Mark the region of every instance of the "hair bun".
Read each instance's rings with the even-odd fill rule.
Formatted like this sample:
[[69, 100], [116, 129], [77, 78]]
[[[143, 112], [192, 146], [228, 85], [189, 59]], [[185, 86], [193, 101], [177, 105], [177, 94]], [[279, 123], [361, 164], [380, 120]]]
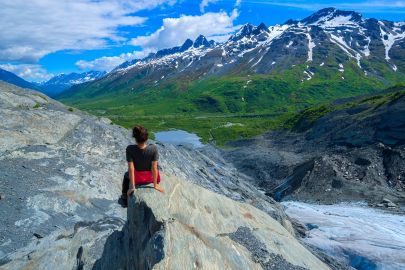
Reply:
[[147, 129], [140, 125], [135, 125], [133, 129], [133, 136], [135, 139], [137, 143], [143, 143], [147, 141], [148, 139], [148, 133]]

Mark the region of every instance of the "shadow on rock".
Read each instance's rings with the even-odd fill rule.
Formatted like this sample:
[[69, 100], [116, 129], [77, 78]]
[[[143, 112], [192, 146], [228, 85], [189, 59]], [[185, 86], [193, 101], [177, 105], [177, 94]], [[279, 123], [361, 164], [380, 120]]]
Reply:
[[114, 231], [106, 240], [101, 258], [96, 261], [92, 269], [94, 270], [111, 269], [126, 269], [130, 270], [145, 269], [152, 269], [154, 265], [161, 261], [164, 257], [164, 236], [165, 230], [162, 222], [157, 221], [153, 211], [143, 202], [137, 202], [134, 196], [130, 196], [128, 210], [128, 220], [121, 231]]

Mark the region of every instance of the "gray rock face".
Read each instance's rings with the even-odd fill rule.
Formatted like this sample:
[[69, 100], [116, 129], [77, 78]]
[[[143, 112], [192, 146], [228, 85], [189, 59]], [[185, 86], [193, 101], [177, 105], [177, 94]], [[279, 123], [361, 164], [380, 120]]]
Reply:
[[267, 194], [279, 199], [286, 197], [309, 201], [319, 201], [325, 203], [332, 203], [344, 201], [366, 201], [372, 204], [380, 203], [385, 196], [391, 196], [395, 203], [405, 203], [405, 158], [403, 133], [405, 135], [405, 97], [402, 90], [396, 93], [398, 98], [386, 104], [375, 106], [365, 104], [335, 111], [317, 119], [312, 125], [305, 121], [299, 121], [296, 127], [296, 133], [282, 131], [269, 133], [254, 139], [233, 143], [236, 149], [226, 152], [227, 160], [231, 160], [237, 167], [255, 179], [254, 183], [262, 189], [266, 190]]
[[[0, 114], [2, 120], [0, 126], [0, 189], [5, 196], [0, 205], [0, 243], [0, 256], [2, 263], [12, 260], [15, 266], [30, 263], [25, 255], [37, 250], [33, 242], [38, 241], [36, 235], [44, 236], [39, 241], [44, 253], [54, 249], [61, 243], [68, 243], [66, 248], [78, 250], [86, 242], [83, 253], [90, 264], [93, 259], [89, 253], [98, 252], [90, 246], [99, 245], [113, 229], [121, 228], [126, 218], [125, 212], [115, 202], [120, 191], [120, 177], [126, 168], [123, 152], [129, 140], [126, 131], [78, 112], [71, 112], [65, 107], [41, 94], [24, 90], [5, 84], [0, 84]], [[60, 241], [55, 239], [70, 232], [74, 227], [93, 232], [81, 234], [75, 234]], [[71, 265], [68, 260], [55, 268], [62, 269], [64, 264]], [[103, 223], [94, 230], [94, 222]], [[86, 239], [80, 244], [76, 243], [83, 237]], [[56, 251], [54, 257], [59, 258]], [[49, 270], [53, 264], [49, 262]], [[67, 258], [67, 254], [61, 257]]]
[[[264, 212], [248, 204], [238, 202], [207, 190], [178, 177], [165, 175], [162, 185], [165, 189], [165, 194], [160, 193], [151, 188], [145, 187], [137, 189], [134, 196], [130, 200], [128, 210], [128, 222], [121, 232], [121, 236], [111, 236], [102, 256], [95, 264], [98, 269], [109, 269], [114, 265], [121, 269], [283, 269], [299, 270], [304, 269], [330, 269], [300, 244], [286, 229]], [[121, 254], [126, 256], [116, 256], [117, 247], [122, 250]]]
[[111, 124], [108, 119], [98, 119], [78, 111], [69, 109], [39, 93], [28, 91], [0, 82], [0, 172], [0, 217], [0, 269], [152, 269], [167, 269], [166, 264], [172, 269], [206, 268], [260, 269], [261, 265], [255, 262], [250, 251], [228, 237], [216, 235], [235, 232], [241, 227], [247, 227], [265, 245], [268, 252], [267, 261], [279, 259], [289, 264], [310, 269], [328, 269], [325, 265], [298, 243], [292, 235], [293, 231], [291, 224], [277, 204], [248, 183], [248, 177], [238, 173], [232, 165], [221, 158], [218, 151], [209, 147], [198, 151], [185, 147], [159, 144], [161, 170], [167, 194], [161, 194], [152, 189], [137, 190], [136, 201], [131, 199], [128, 213], [116, 203], [121, 191], [121, 181], [126, 168], [124, 155], [126, 146], [132, 143], [128, 131]]

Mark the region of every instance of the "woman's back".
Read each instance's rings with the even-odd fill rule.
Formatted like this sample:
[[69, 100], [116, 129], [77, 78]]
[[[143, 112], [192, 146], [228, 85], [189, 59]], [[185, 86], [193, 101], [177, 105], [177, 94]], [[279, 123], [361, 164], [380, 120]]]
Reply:
[[148, 144], [145, 148], [141, 148], [140, 149], [138, 145], [129, 145], [126, 149], [126, 156], [127, 162], [133, 162], [135, 167], [136, 172], [137, 171], [151, 171], [152, 167], [152, 161], [157, 161], [158, 159], [158, 151], [157, 146], [153, 144]]

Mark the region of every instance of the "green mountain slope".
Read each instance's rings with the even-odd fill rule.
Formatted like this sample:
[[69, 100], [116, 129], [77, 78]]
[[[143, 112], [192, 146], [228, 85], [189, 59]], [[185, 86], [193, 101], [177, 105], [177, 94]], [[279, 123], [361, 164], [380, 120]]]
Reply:
[[[405, 38], [405, 24], [362, 18], [360, 14], [332, 9], [324, 9], [299, 22], [291, 21], [281, 26], [267, 27], [262, 24], [256, 27], [247, 23], [225, 43], [194, 46], [190, 39], [183, 46], [157, 52], [144, 59], [125, 63], [99, 80], [75, 86], [58, 97], [60, 101], [98, 115], [107, 116], [117, 123], [129, 127], [136, 123], [144, 124], [154, 131], [177, 128], [195, 132], [206, 141], [213, 141], [219, 144], [232, 140], [259, 134], [272, 128], [284, 125], [284, 120], [294, 113], [310, 106], [334, 100], [377, 92], [400, 83], [405, 83]], [[395, 46], [387, 46], [385, 40], [395, 38]], [[342, 23], [342, 17], [347, 19]]]

